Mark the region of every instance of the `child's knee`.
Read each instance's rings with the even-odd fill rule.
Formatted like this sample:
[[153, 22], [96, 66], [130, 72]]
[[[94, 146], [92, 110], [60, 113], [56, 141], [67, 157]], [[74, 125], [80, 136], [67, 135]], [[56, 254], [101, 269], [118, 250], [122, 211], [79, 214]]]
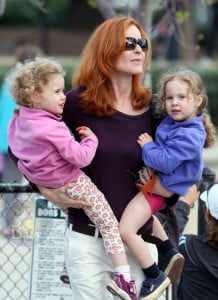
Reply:
[[124, 242], [127, 240], [128, 240], [129, 236], [129, 234], [128, 227], [121, 223], [120, 225], [119, 223], [119, 230], [121, 237]]

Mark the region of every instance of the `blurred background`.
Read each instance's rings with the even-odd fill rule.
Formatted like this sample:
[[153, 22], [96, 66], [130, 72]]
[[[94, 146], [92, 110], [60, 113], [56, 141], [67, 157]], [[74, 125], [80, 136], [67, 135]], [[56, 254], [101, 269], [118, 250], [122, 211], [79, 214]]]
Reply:
[[[26, 58], [32, 58], [40, 52], [55, 58], [64, 65], [66, 73], [66, 90], [71, 89], [71, 77], [78, 62], [79, 56], [93, 29], [106, 19], [121, 15], [132, 16], [139, 20], [152, 41], [152, 61], [150, 69], [149, 78], [144, 78], [146, 84], [150, 84], [154, 93], [157, 79], [161, 73], [178, 66], [187, 66], [198, 72], [204, 81], [209, 99], [209, 111], [213, 121], [218, 127], [218, 91], [217, 87], [218, 77], [218, 0], [64, 0], [0, 0], [0, 189], [0, 243], [0, 300], [36, 300], [40, 299], [53, 300], [71, 299], [70, 289], [60, 282], [59, 275], [63, 261], [63, 248], [64, 216], [60, 214], [57, 219], [42, 218], [37, 215], [37, 207], [45, 212], [56, 210], [37, 194], [33, 194], [30, 188], [24, 188], [27, 183], [7, 154], [7, 125], [15, 107], [4, 78], [17, 61], [21, 61]], [[209, 171], [203, 183], [206, 184], [217, 179], [218, 169], [218, 142], [214, 147], [208, 150], [204, 150], [204, 161]], [[200, 232], [201, 216], [201, 210], [197, 202], [195, 208], [191, 210], [190, 220], [186, 227], [186, 232]], [[39, 243], [32, 234], [47, 232], [46, 239]], [[164, 295], [161, 299], [172, 300], [171, 293]]]
[[[6, 74], [19, 58], [17, 49], [26, 45], [32, 45], [39, 48], [45, 54], [57, 58], [63, 65], [66, 71], [66, 90], [71, 89], [71, 77], [81, 52], [88, 38], [97, 25], [109, 18], [124, 15], [132, 16], [140, 21], [152, 42], [152, 60], [150, 78], [145, 84], [150, 84], [154, 92], [157, 79], [162, 72], [179, 65], [187, 66], [198, 72], [204, 80], [208, 95], [210, 112], [214, 122], [218, 127], [218, 108], [217, 104], [218, 94], [217, 84], [218, 78], [218, 0], [212, 0], [95, 0], [0, 0], [0, 87]], [[19, 176], [14, 169], [14, 177], [5, 175], [4, 180], [17, 180]], [[0, 101], [0, 120], [2, 119], [3, 103]], [[0, 133], [6, 130], [0, 124]], [[13, 110], [6, 103], [8, 110]], [[30, 55], [29, 52], [22, 55]], [[1, 172], [1, 160], [0, 162], [0, 174]], [[4, 139], [0, 135], [0, 140]]]
[[214, 114], [215, 105], [212, 100], [218, 96], [215, 92], [216, 83], [213, 78], [217, 78], [216, 67], [218, 56], [218, 5], [217, 0], [134, 0], [19, 0], [0, 0], [0, 84], [6, 71], [13, 65], [15, 52], [17, 47], [26, 43], [31, 43], [41, 47], [45, 54], [58, 57], [65, 66], [67, 73], [66, 83], [68, 90], [71, 86], [71, 75], [77, 62], [77, 58], [93, 29], [105, 19], [120, 15], [128, 15], [137, 18], [149, 34], [152, 41], [153, 60], [152, 65], [152, 85], [154, 89], [156, 80], [163, 68], [168, 68], [174, 64], [185, 64], [199, 70], [205, 78], [211, 100], [212, 114]]
[[75, 56], [79, 55], [88, 37], [94, 28], [105, 19], [118, 15], [130, 15], [145, 23], [145, 18], [150, 20], [147, 25], [147, 30], [150, 34], [153, 44], [153, 60], [164, 60], [199, 59], [203, 58], [213, 59], [217, 59], [217, 52], [218, 6], [217, 1], [191, 0], [173, 0], [169, 1], [165, 0], [148, 0], [144, 1], [134, 0], [60, 0], [1, 0], [0, 37], [1, 41], [0, 46], [0, 55], [13, 55], [15, 47], [26, 42], [36, 43], [41, 46], [47, 54], [62, 56]]

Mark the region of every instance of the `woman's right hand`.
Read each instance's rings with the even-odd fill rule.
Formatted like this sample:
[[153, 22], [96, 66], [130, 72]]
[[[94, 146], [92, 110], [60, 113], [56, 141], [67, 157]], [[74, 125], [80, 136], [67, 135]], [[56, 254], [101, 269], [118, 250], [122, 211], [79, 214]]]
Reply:
[[184, 202], [191, 208], [193, 208], [196, 201], [198, 200], [200, 192], [198, 191], [197, 186], [198, 185], [194, 185], [190, 187], [187, 192], [185, 196], [181, 196], [180, 195], [179, 200]]
[[79, 209], [84, 208], [88, 208], [92, 206], [91, 204], [85, 201], [79, 200], [74, 200], [74, 199], [67, 196], [67, 190], [73, 187], [74, 183], [70, 183], [58, 188], [47, 188], [39, 186], [38, 187], [38, 188], [40, 192], [44, 197], [62, 210], [66, 212], [70, 207]]

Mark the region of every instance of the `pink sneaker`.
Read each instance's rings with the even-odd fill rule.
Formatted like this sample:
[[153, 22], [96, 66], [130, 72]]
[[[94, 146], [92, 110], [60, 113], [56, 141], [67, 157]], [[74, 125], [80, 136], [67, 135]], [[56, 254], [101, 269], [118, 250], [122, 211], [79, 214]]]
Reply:
[[109, 292], [123, 300], [137, 300], [137, 296], [135, 282], [136, 281], [132, 280], [129, 282], [125, 281], [123, 275], [115, 275], [115, 276], [114, 280], [107, 284], [107, 286], [106, 286]]

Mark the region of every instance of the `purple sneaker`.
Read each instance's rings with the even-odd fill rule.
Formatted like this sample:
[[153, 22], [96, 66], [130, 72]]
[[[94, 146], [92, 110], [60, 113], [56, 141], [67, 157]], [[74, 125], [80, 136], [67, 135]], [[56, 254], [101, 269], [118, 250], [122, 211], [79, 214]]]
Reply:
[[115, 276], [114, 280], [107, 284], [107, 286], [106, 286], [109, 292], [123, 300], [135, 300], [139, 299], [137, 297], [135, 282], [136, 281], [132, 280], [128, 282], [124, 279], [123, 275], [115, 275]]

